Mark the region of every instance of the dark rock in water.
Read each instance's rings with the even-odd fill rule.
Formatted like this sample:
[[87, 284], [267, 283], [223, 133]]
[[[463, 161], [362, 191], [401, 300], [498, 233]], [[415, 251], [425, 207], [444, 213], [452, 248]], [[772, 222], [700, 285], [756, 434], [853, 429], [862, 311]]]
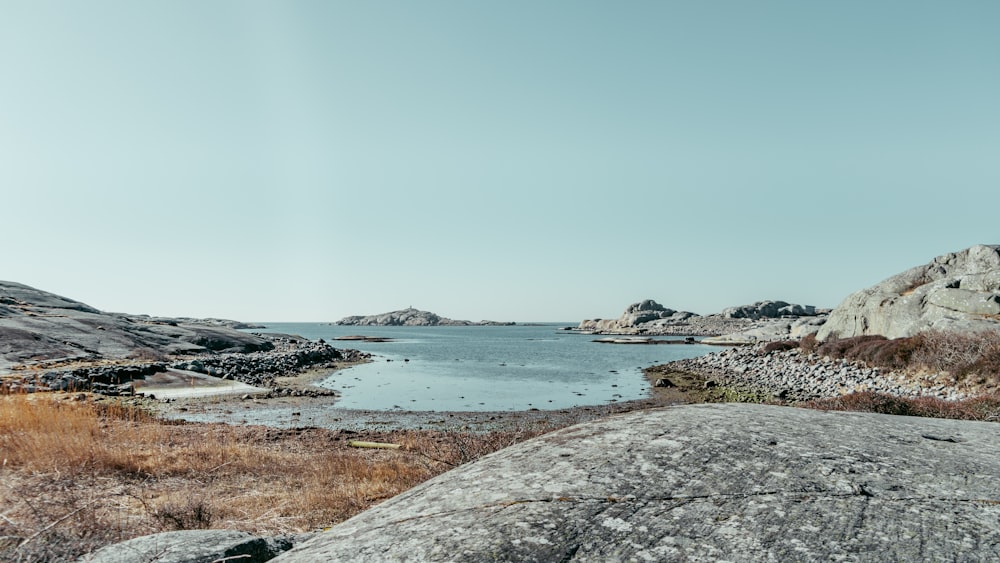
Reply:
[[991, 423], [832, 412], [748, 404], [705, 404], [629, 413], [571, 427], [522, 443], [451, 471], [383, 503], [278, 556], [275, 561], [703, 561], [868, 560], [910, 561], [933, 560], [994, 561], [1000, 558], [1000, 431]]
[[260, 563], [271, 560], [278, 554], [291, 548], [295, 542], [300, 542], [312, 535], [265, 538], [257, 537], [245, 532], [225, 530], [189, 530], [161, 533], [137, 538], [103, 548], [80, 559], [80, 563], [144, 563], [152, 561], [159, 563], [207, 563], [224, 560], [252, 563]]

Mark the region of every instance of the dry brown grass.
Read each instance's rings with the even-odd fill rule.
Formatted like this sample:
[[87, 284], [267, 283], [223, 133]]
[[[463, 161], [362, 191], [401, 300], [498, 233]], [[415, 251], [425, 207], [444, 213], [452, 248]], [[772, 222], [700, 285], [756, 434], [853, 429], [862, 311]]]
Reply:
[[800, 404], [799, 406], [821, 410], [871, 412], [885, 414], [984, 421], [1000, 422], [1000, 394], [986, 395], [958, 401], [948, 401], [932, 397], [908, 398], [870, 392], [860, 392], [833, 398], [816, 400]]
[[[0, 502], [0, 560], [61, 560], [74, 558], [102, 545], [157, 531], [198, 528], [229, 528], [270, 535], [307, 531], [329, 526], [459, 464], [541, 432], [500, 432], [482, 435], [424, 431], [361, 434], [317, 429], [285, 430], [212, 424], [173, 424], [159, 421], [134, 406], [59, 399], [68, 394], [0, 396]], [[405, 446], [399, 450], [360, 450], [347, 447], [347, 441], [355, 439], [396, 442]]]

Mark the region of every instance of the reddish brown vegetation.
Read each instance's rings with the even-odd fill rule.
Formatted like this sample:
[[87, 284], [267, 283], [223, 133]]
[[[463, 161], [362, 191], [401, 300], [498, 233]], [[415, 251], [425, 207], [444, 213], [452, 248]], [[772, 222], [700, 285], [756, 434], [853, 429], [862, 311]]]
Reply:
[[959, 401], [948, 401], [932, 397], [906, 398], [870, 392], [860, 392], [833, 398], [809, 401], [800, 405], [809, 408], [824, 410], [870, 412], [884, 414], [1000, 422], [1000, 395], [987, 395]]

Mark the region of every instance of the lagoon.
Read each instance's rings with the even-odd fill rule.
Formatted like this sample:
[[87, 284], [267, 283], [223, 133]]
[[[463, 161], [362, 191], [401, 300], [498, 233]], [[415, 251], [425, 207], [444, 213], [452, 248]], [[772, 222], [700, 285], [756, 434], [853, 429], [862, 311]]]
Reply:
[[[595, 343], [594, 337], [560, 329], [575, 323], [551, 323], [509, 326], [455, 326], [421, 327], [340, 326], [324, 323], [268, 323], [253, 332], [296, 334], [309, 339], [323, 339], [338, 348], [354, 348], [373, 354], [373, 362], [337, 372], [319, 384], [323, 387], [336, 390], [342, 394], [337, 406], [345, 409], [427, 411], [506, 411], [558, 409], [640, 399], [649, 396], [649, 385], [641, 371], [645, 367], [706, 354], [719, 348], [701, 344], [653, 345], [620, 345]], [[388, 338], [390, 342], [333, 341], [338, 337], [355, 335]]]

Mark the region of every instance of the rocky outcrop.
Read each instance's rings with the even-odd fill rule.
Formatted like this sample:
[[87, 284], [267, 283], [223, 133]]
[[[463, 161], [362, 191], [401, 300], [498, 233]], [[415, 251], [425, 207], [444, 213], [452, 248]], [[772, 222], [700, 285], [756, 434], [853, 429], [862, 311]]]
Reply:
[[782, 301], [774, 301], [766, 300], [747, 305], [726, 308], [720, 314], [726, 318], [746, 318], [753, 319], [791, 317], [812, 316], [817, 314], [816, 306], [792, 304]]
[[[586, 319], [572, 330], [597, 334], [717, 336], [756, 330], [769, 334], [778, 330], [773, 326], [776, 319], [786, 321], [785, 339], [792, 324], [804, 326], [817, 324], [805, 320], [795, 321], [799, 317], [808, 318], [819, 313], [815, 307], [789, 304], [782, 301], [763, 301], [750, 305], [729, 308], [718, 314], [701, 316], [694, 313], [669, 309], [653, 300], [648, 299], [629, 306], [618, 319]], [[750, 333], [738, 343], [757, 341], [757, 336]]]
[[699, 316], [693, 313], [678, 311], [667, 308], [653, 300], [649, 299], [629, 305], [620, 317], [616, 319], [590, 319], [584, 320], [578, 325], [577, 330], [605, 333], [634, 333], [644, 330], [648, 332], [657, 332], [669, 326], [683, 325], [687, 320]]
[[[136, 362], [74, 366], [70, 368], [40, 368], [16, 372], [20, 377], [8, 376], [0, 385], [0, 390], [33, 392], [38, 391], [91, 391], [106, 395], [132, 395], [135, 391], [131, 382], [170, 370], [179, 370], [237, 381], [253, 386], [270, 388], [273, 395], [289, 394], [276, 386], [275, 378], [295, 375], [311, 369], [334, 368], [338, 363], [352, 363], [366, 361], [371, 354], [349, 349], [336, 349], [325, 343], [281, 335], [261, 335], [273, 343], [274, 348], [265, 352], [202, 354], [181, 360], [148, 363]], [[307, 393], [312, 395], [331, 394], [319, 389]]]
[[172, 369], [189, 371], [238, 381], [254, 386], [275, 387], [275, 377], [294, 375], [309, 369], [334, 367], [334, 362], [364, 361], [368, 355], [357, 351], [336, 349], [322, 341], [316, 342], [288, 335], [247, 333], [230, 328], [241, 323], [217, 319], [173, 319], [102, 312], [85, 304], [12, 282], [0, 282], [0, 376], [0, 390], [27, 392], [61, 390], [91, 391], [108, 395], [126, 395], [134, 393], [132, 382]]
[[629, 413], [563, 429], [506, 449], [442, 475], [381, 504], [278, 556], [276, 562], [351, 561], [691, 561], [878, 560], [905, 561], [938, 560], [990, 561], [1000, 558], [1000, 437], [996, 424], [803, 409], [734, 403], [694, 405]]
[[294, 544], [310, 537], [309, 535], [268, 538], [257, 537], [245, 532], [229, 530], [187, 530], [148, 535], [105, 547], [93, 553], [80, 558], [77, 563], [145, 563], [153, 561], [160, 563], [209, 563], [217, 561], [236, 561], [250, 563], [260, 563], [271, 560], [277, 555], [290, 549]]
[[231, 329], [226, 326], [167, 319], [154, 320], [148, 317], [102, 312], [85, 304], [14, 282], [0, 281], [0, 374], [15, 367], [27, 367], [52, 361], [92, 361], [114, 359], [129, 359], [213, 352], [251, 352], [271, 349], [272, 345], [269, 339]]
[[937, 257], [927, 264], [915, 267], [891, 277], [876, 285], [848, 296], [831, 314], [828, 321], [817, 334], [822, 341], [831, 337], [849, 337], [874, 334], [894, 338], [910, 336], [926, 330], [958, 330], [962, 331], [1000, 329], [1000, 245], [977, 245], [961, 251]]
[[423, 311], [411, 307], [406, 309], [376, 315], [362, 316], [348, 316], [336, 322], [337, 325], [361, 326], [480, 326], [484, 325], [497, 326], [508, 326], [516, 324], [512, 322], [483, 321], [477, 322], [448, 319], [431, 312]]

